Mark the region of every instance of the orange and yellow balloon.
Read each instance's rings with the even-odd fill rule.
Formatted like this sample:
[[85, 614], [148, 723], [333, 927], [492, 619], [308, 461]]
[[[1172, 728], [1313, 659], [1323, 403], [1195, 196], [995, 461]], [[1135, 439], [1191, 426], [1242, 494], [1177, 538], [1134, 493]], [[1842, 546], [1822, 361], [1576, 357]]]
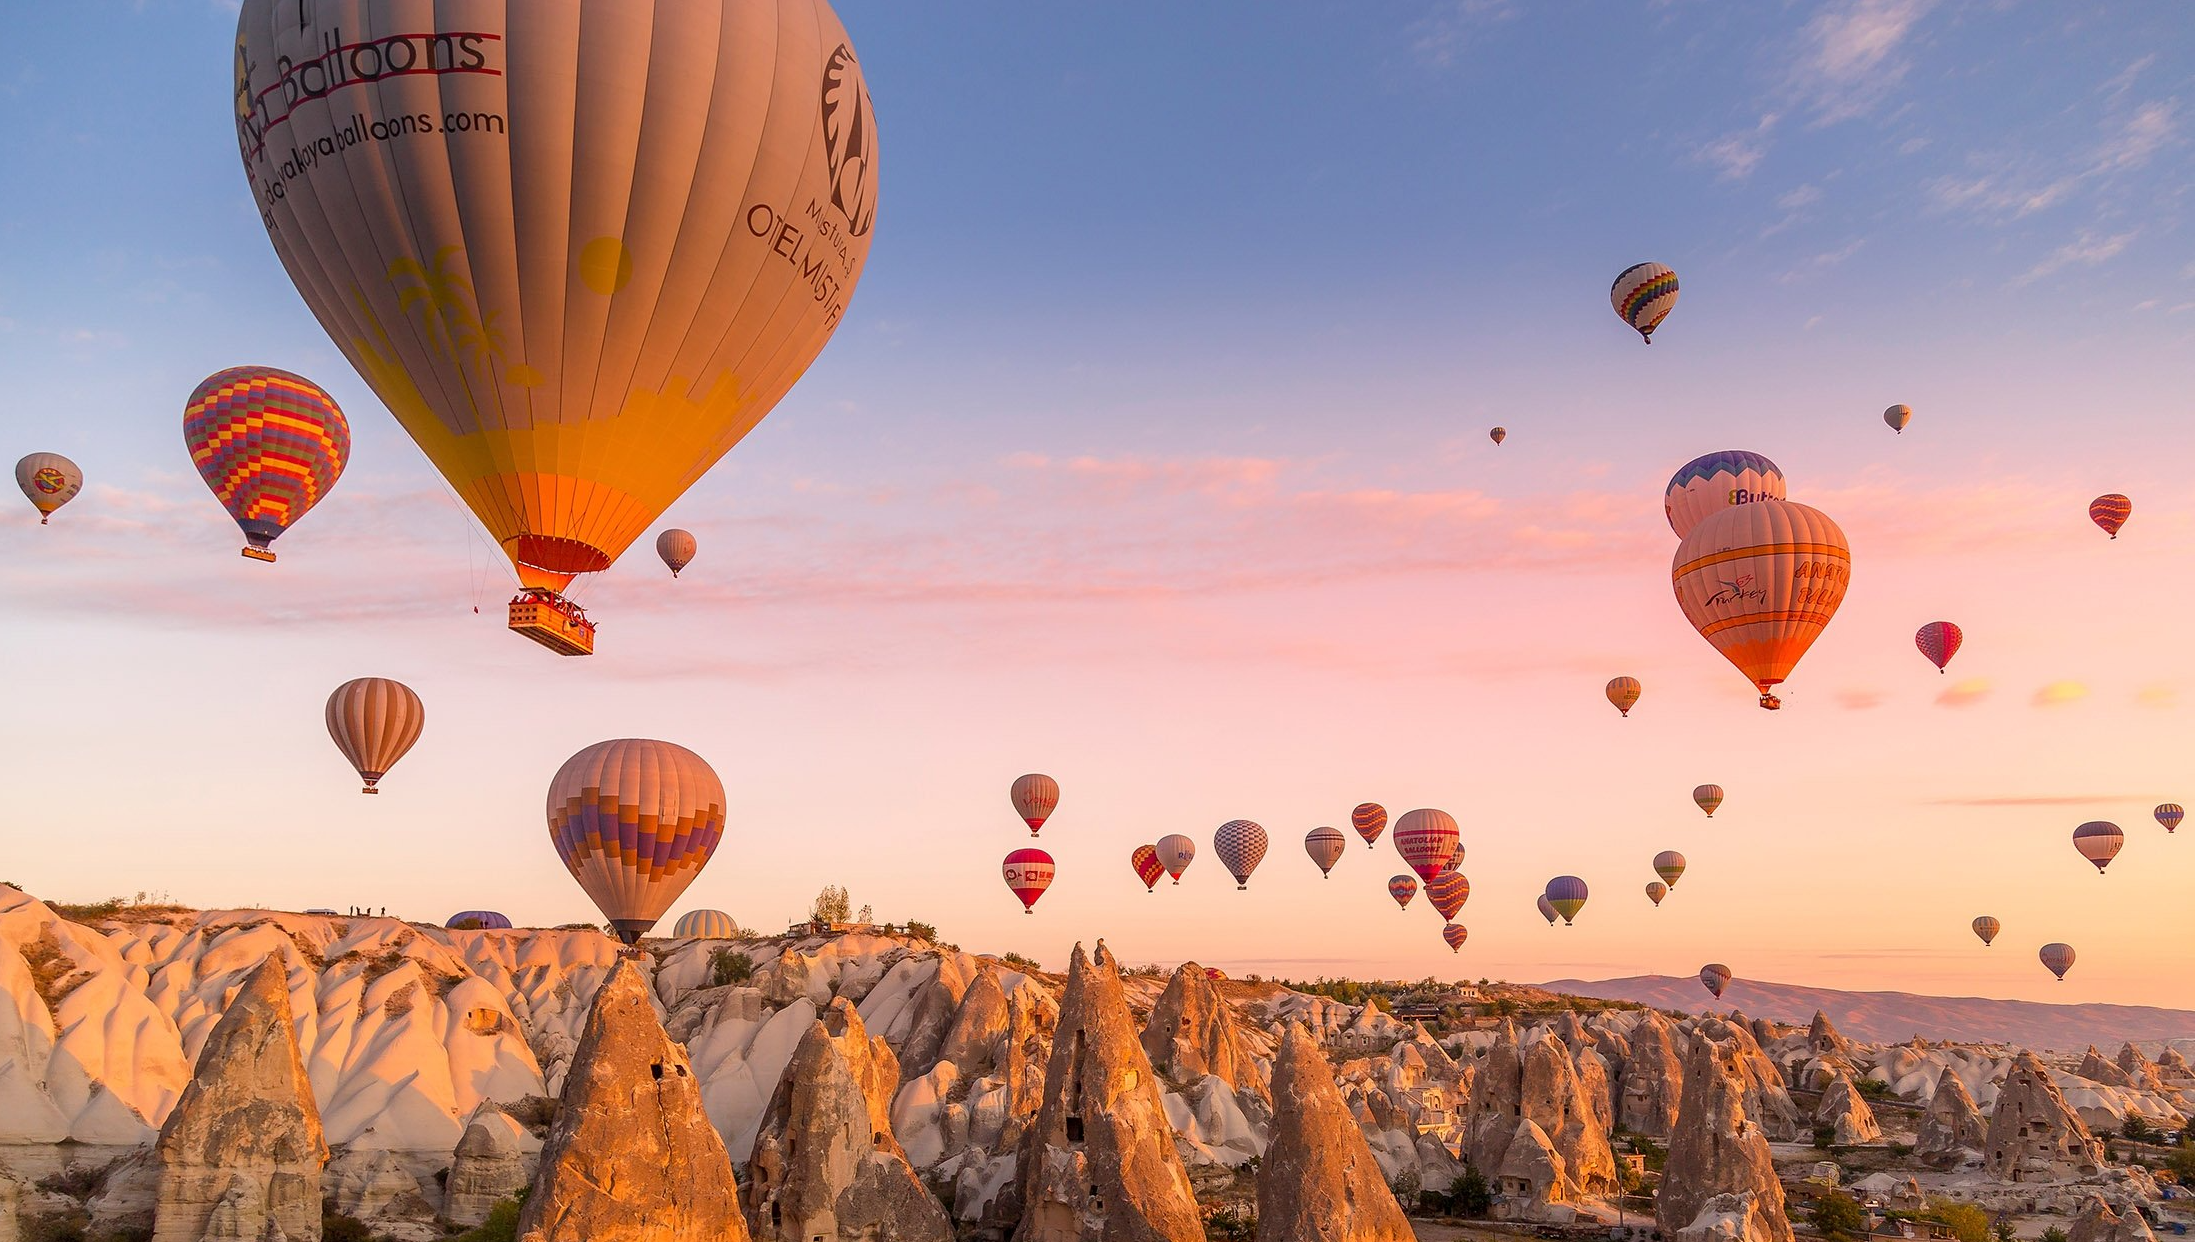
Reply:
[[634, 945], [662, 916], [706, 864], [724, 835], [726, 797], [720, 778], [699, 755], [674, 743], [642, 739], [616, 739], [589, 746], [566, 761], [551, 780], [546, 806], [551, 843], [561, 859], [625, 944]]
[[1772, 688], [1784, 682], [1839, 609], [1850, 584], [1851, 554], [1843, 533], [1826, 514], [1800, 503], [1770, 498], [1723, 509], [1700, 521], [1682, 541], [1671, 566], [1675, 596], [1688, 621], [1757, 688], [1763, 709], [1782, 706]]
[[1628, 676], [1618, 676], [1607, 683], [1605, 694], [1609, 702], [1618, 709], [1621, 715], [1626, 718], [1630, 709], [1638, 702], [1642, 692], [1642, 687], [1638, 679]]

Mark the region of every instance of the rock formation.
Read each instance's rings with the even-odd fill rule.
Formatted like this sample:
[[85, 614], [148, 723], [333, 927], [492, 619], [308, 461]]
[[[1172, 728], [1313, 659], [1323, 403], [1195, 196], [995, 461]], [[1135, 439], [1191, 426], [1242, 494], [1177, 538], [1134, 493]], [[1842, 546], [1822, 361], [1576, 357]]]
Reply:
[[1153, 1008], [1142, 1034], [1141, 1044], [1154, 1070], [1173, 1083], [1187, 1085], [1207, 1076], [1216, 1076], [1238, 1091], [1247, 1091], [1269, 1103], [1269, 1090], [1244, 1043], [1237, 1019], [1204, 968], [1193, 962], [1185, 962], [1174, 971], [1165, 990]]
[[1617, 1122], [1620, 1129], [1655, 1139], [1667, 1139], [1673, 1130], [1683, 1086], [1683, 1058], [1679, 1050], [1680, 1035], [1662, 1014], [1648, 1010], [1631, 1033], [1630, 1052], [1621, 1073], [1617, 1094]]
[[[1537, 1031], [1519, 1048], [1512, 1025], [1505, 1024], [1477, 1068], [1468, 1105], [1464, 1153], [1468, 1162], [1497, 1181], [1504, 1193], [1518, 1199], [1505, 1214], [1522, 1218], [1544, 1219], [1550, 1205], [1610, 1191], [1615, 1185], [1615, 1164], [1603, 1118], [1573, 1063], [1569, 1044], [1551, 1032]], [[1597, 1055], [1586, 1049], [1596, 1070], [1599, 1065]]]
[[397, 1218], [430, 1222], [436, 1214], [434, 1206], [427, 1201], [422, 1187], [397, 1154], [387, 1149], [353, 1148], [332, 1159], [323, 1178], [326, 1196], [335, 1212], [358, 1219]]
[[1013, 1237], [1016, 1242], [1200, 1242], [1205, 1232], [1189, 1178], [1174, 1145], [1155, 1074], [1137, 1038], [1114, 961], [1100, 940], [1094, 958], [1077, 946], [1072, 957], [1047, 1070], [1044, 1101], [1019, 1150], [1017, 1180], [1020, 1224]]
[[868, 1036], [854, 1007], [840, 998], [807, 1031], [780, 1080], [757, 1138], [742, 1192], [752, 1235], [775, 1242], [883, 1242], [952, 1242], [954, 1232], [946, 1215], [915, 1175], [892, 1131], [888, 1110], [900, 1076], [896, 1057], [882, 1038]]
[[201, 1242], [206, 1239], [284, 1238], [291, 1242], [317, 1242], [321, 1235], [321, 1174], [330, 1157], [296, 1037], [283, 959], [270, 955], [249, 975], [200, 1049], [195, 1074], [163, 1126], [153, 1151], [159, 1175], [153, 1242]]
[[1881, 1137], [1881, 1130], [1873, 1111], [1850, 1077], [1840, 1075], [1824, 1090], [1813, 1118], [1815, 1126], [1829, 1126], [1833, 1132], [1833, 1142], [1842, 1145], [1874, 1142]]
[[527, 1151], [538, 1151], [540, 1142], [508, 1115], [489, 1105], [474, 1114], [455, 1149], [445, 1188], [442, 1216], [453, 1224], [470, 1227], [484, 1221], [495, 1203], [516, 1193], [528, 1183]]
[[2092, 1044], [2075, 1071], [2076, 1075], [2090, 1081], [2113, 1087], [2132, 1089], [2136, 1084], [2127, 1070], [2114, 1061], [2106, 1060]]
[[1824, 1011], [1816, 1010], [1806, 1040], [1808, 1049], [1817, 1056], [1834, 1055], [1849, 1059], [1853, 1052], [1853, 1045], [1836, 1030]]
[[1763, 1052], [1752, 1025], [1738, 1020], [1734, 1014], [1732, 1020], [1703, 1019], [1693, 1037], [1708, 1039], [1725, 1047], [1724, 1062], [1737, 1077], [1745, 1093], [1743, 1105], [1747, 1118], [1764, 1130], [1771, 1141], [1788, 1141], [1801, 1137], [1801, 1114], [1784, 1085], [1782, 1075]]
[[1792, 1242], [1793, 1234], [1784, 1209], [1784, 1198], [1764, 1131], [1745, 1111], [1749, 1087], [1740, 1073], [1745, 1053], [1734, 1030], [1724, 1043], [1708, 1037], [1707, 1029], [1732, 1024], [1703, 1024], [1685, 1063], [1683, 1094], [1656, 1201], [1657, 1222], [1664, 1237], [1699, 1242], [1716, 1237], [1728, 1242]]
[[559, 1115], [549, 1135], [517, 1228], [521, 1242], [745, 1242], [750, 1237], [739, 1209], [730, 1165], [722, 1139], [704, 1114], [700, 1090], [684, 1050], [667, 1037], [652, 1008], [646, 979], [632, 957], [621, 957], [597, 993], [564, 1084]]
[[1345, 1107], [1329, 1065], [1306, 1030], [1291, 1023], [1273, 1066], [1271, 1089], [1274, 1111], [1272, 1131], [1257, 1181], [1259, 1242], [1409, 1242], [1415, 1236], [1356, 1122]]
[[2061, 1181], [2097, 1174], [2103, 1166], [2103, 1147], [2067, 1102], [2048, 1071], [2032, 1053], [2019, 1052], [1999, 1092], [1985, 1139], [1985, 1168], [1998, 1180], [2012, 1182]]
[[15, 1179], [4, 1173], [0, 1173], [0, 1242], [19, 1242], [18, 1204], [20, 1196], [20, 1185]]
[[2167, 1088], [2157, 1066], [2132, 1043], [2123, 1044], [2116, 1057], [2116, 1063], [2127, 1075], [2137, 1089], [2162, 1094]]
[[1490, 1182], [1499, 1197], [1494, 1214], [1500, 1218], [1560, 1221], [1574, 1215], [1574, 1210], [1558, 1207], [1569, 1198], [1570, 1179], [1567, 1164], [1548, 1134], [1528, 1117], [1517, 1119], [1503, 1146], [1501, 1164], [1497, 1166]]
[[2130, 1209], [2123, 1215], [2114, 1211], [2101, 1196], [2092, 1195], [2084, 1205], [2068, 1235], [2068, 1242], [2155, 1242], [2153, 1231], [2138, 1211]]
[[1934, 1092], [1917, 1131], [1916, 1152], [1925, 1162], [1938, 1167], [1948, 1167], [1961, 1163], [1967, 1150], [1979, 1153], [1984, 1147], [1988, 1128], [1964, 1083], [1949, 1065], [1941, 1072]]
[[2155, 1062], [2159, 1075], [2169, 1081], [2186, 1081], [2195, 1078], [2195, 1067], [2191, 1065], [2177, 1047], [2167, 1045]]

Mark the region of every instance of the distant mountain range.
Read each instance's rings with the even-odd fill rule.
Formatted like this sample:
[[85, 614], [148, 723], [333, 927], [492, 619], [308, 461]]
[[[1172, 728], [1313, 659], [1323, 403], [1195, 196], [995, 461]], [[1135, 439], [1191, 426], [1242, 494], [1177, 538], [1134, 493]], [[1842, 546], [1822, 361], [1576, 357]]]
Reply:
[[1740, 979], [1731, 984], [1720, 1001], [1713, 1000], [1693, 977], [1640, 976], [1599, 981], [1559, 980], [1540, 985], [1550, 991], [1588, 997], [1639, 1002], [1657, 1008], [1696, 1012], [1737, 1008], [1747, 1015], [1804, 1025], [1819, 1009], [1848, 1037], [1870, 1043], [1897, 1043], [1918, 1035], [1935, 1041], [2002, 1042], [2029, 1048], [2079, 1052], [2092, 1043], [2110, 1054], [2126, 1040], [2145, 1045], [2178, 1040], [2195, 1041], [2195, 1011], [2111, 1004], [2066, 1005], [1969, 997], [1940, 997], [1897, 992], [1858, 992]]

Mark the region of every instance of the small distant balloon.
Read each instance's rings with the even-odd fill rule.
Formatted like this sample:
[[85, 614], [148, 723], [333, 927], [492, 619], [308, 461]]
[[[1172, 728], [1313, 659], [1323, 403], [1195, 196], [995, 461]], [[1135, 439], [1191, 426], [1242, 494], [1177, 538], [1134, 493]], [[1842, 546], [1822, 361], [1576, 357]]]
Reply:
[[370, 677], [351, 680], [333, 690], [324, 708], [324, 722], [335, 744], [360, 775], [364, 794], [378, 794], [377, 782], [412, 748], [423, 730], [424, 708], [419, 696], [404, 684], [387, 678]]
[[1650, 881], [1645, 886], [1645, 891], [1651, 902], [1658, 908], [1669, 891], [1667, 885], [1660, 881]]
[[1578, 877], [1565, 875], [1556, 877], [1548, 883], [1544, 894], [1552, 906], [1562, 917], [1566, 926], [1571, 925], [1575, 917], [1586, 903], [1588, 896], [1587, 884]]
[[1330, 876], [1331, 869], [1345, 853], [1347, 836], [1341, 831], [1329, 826], [1320, 826], [1307, 834], [1304, 841], [1304, 847], [1308, 855], [1320, 869], [1324, 878]]
[[464, 930], [508, 930], [513, 928], [512, 921], [504, 914], [490, 910], [467, 910], [454, 913], [445, 923], [445, 929]]
[[1499, 445], [1505, 441], [1507, 434], [1506, 427], [1496, 426], [1490, 430], [1489, 436], [1494, 444]]
[[1652, 868], [1670, 888], [1674, 888], [1687, 867], [1687, 861], [1682, 854], [1674, 850], [1665, 850], [1656, 854], [1652, 861]]
[[1445, 872], [1426, 885], [1425, 892], [1429, 901], [1445, 920], [1452, 920], [1467, 902], [1470, 892], [1469, 880], [1461, 872]]
[[1389, 894], [1396, 902], [1399, 908], [1406, 908], [1419, 890], [1419, 881], [1414, 875], [1397, 875], [1390, 878], [1387, 887]]
[[1369, 848], [1374, 845], [1387, 826], [1388, 816], [1386, 809], [1380, 804], [1367, 802], [1359, 805], [1352, 811], [1352, 826]]
[[2040, 960], [2056, 977], [2061, 982], [2076, 961], [2076, 953], [2070, 945], [2058, 942], [2053, 942], [2042, 947], [2038, 954]]
[[1264, 827], [1252, 821], [1237, 819], [1222, 825], [1214, 835], [1214, 848], [1217, 856], [1237, 882], [1238, 890], [1246, 889], [1248, 879], [1262, 860], [1268, 848], [1268, 838]]
[[1393, 838], [1396, 849], [1422, 880], [1430, 882], [1439, 876], [1457, 849], [1461, 831], [1454, 818], [1445, 812], [1435, 809], [1418, 809], [1405, 813], [1396, 824]]
[[676, 579], [680, 572], [696, 555], [698, 544], [694, 535], [682, 529], [670, 528], [660, 532], [656, 541], [656, 548], [658, 555]]
[[1182, 834], [1169, 834], [1158, 841], [1155, 848], [1162, 866], [1172, 878], [1172, 882], [1178, 886], [1180, 878], [1195, 857], [1196, 847], [1194, 840]]
[[1545, 919], [1549, 925], [1553, 926], [1559, 917], [1559, 913], [1544, 891], [1537, 899], [1537, 907], [1539, 912]]
[[1620, 714], [1627, 718], [1629, 710], [1638, 702], [1642, 692], [1641, 683], [1635, 678], [1627, 676], [1620, 676], [1610, 680], [1607, 684], [1605, 692], [1609, 702], [1618, 709]]
[[1704, 784], [1694, 787], [1692, 798], [1708, 817], [1712, 818], [1715, 811], [1724, 800], [1725, 794], [1721, 786], [1713, 784]]
[[674, 925], [673, 934], [674, 938], [717, 939], [729, 939], [738, 937], [739, 929], [735, 920], [726, 912], [713, 909], [697, 909], [682, 915]]
[[2153, 813], [2157, 822], [2167, 830], [2168, 834], [2172, 834], [2185, 816], [2184, 808], [2178, 804], [2169, 802], [2158, 805]]
[[42, 525], [47, 524], [52, 514], [80, 492], [83, 482], [81, 469], [68, 458], [57, 453], [34, 452], [20, 459], [14, 472], [20, 489], [40, 515]]
[[1459, 952], [1469, 936], [1467, 930], [1464, 926], [1449, 921], [1443, 928], [1442, 935], [1444, 940], [1453, 952]]
[[1711, 963], [1702, 967], [1699, 973], [1700, 982], [1718, 999], [1722, 997], [1725, 989], [1734, 977], [1730, 968], [1720, 963]]
[[1053, 858], [1043, 850], [1023, 847], [1008, 854], [1002, 863], [1002, 873], [1005, 883], [1024, 906], [1026, 913], [1033, 913], [1033, 906], [1054, 881], [1055, 865]]
[[1678, 296], [1678, 279], [1673, 270], [1659, 263], [1647, 262], [1633, 265], [1621, 272], [1612, 284], [1610, 298], [1615, 313], [1640, 334], [1644, 343], [1651, 344], [1651, 336], [1675, 306]]
[[1884, 412], [1883, 417], [1886, 424], [1900, 434], [1911, 421], [1913, 412], [1910, 406], [1901, 403], [1890, 406]]
[[2131, 501], [2126, 495], [2113, 493], [2097, 497], [2089, 506], [2089, 515], [2092, 521], [2114, 539], [2131, 514]]
[[1971, 925], [1973, 932], [1987, 946], [1991, 945], [2001, 929], [2001, 921], [1991, 916], [1983, 915], [1973, 919]]
[[1029, 827], [1035, 837], [1056, 808], [1061, 796], [1059, 785], [1049, 776], [1032, 773], [1017, 778], [1011, 786], [1010, 795], [1015, 811]]
[[2075, 848], [2102, 873], [2124, 846], [2124, 834], [2116, 824], [2106, 821], [2089, 821], [2076, 828], [2072, 838]]
[[1946, 621], [1936, 621], [1925, 624], [1916, 632], [1915, 641], [1918, 650], [1942, 672], [1963, 643], [1963, 632], [1956, 624]]
[[1147, 892], [1155, 891], [1156, 884], [1167, 872], [1160, 860], [1155, 844], [1138, 845], [1132, 852], [1131, 863], [1137, 878], [1146, 884]]

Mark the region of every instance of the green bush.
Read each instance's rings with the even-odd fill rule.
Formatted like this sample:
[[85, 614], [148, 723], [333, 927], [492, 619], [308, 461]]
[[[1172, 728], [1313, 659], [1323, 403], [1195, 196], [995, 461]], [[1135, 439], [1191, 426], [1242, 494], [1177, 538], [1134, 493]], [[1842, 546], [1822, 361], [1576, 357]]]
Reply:
[[2040, 1235], [2039, 1242], [2069, 1242], [2069, 1236], [2066, 1230], [2061, 1227], [2053, 1225], [2048, 1228]]
[[1833, 1125], [1823, 1124], [1816, 1124], [1812, 1130], [1812, 1143], [1815, 1148], [1826, 1150], [1833, 1146], [1835, 1135], [1835, 1129]]
[[1936, 1199], [1931, 1205], [1931, 1216], [1951, 1229], [1960, 1242], [1992, 1242], [1993, 1229], [1989, 1213], [1977, 1205]]
[[364, 1223], [355, 1218], [324, 1209], [322, 1221], [322, 1242], [375, 1242], [375, 1235]]
[[935, 943], [939, 937], [935, 925], [920, 920], [908, 919], [905, 924], [905, 931], [908, 936], [921, 939]]
[[1042, 970], [1040, 964], [1035, 960], [1015, 952], [1008, 951], [1002, 954], [999, 959], [1005, 964], [1023, 972], [1034, 972]]
[[1484, 1218], [1491, 1209], [1493, 1198], [1488, 1182], [1474, 1166], [1466, 1165], [1463, 1173], [1451, 1183], [1444, 1197], [1444, 1209], [1451, 1214], [1473, 1219]]
[[1857, 1090], [1862, 1097], [1870, 1101], [1878, 1101], [1890, 1098], [1894, 1094], [1891, 1085], [1883, 1080], [1872, 1078], [1865, 1078], [1855, 1084]]
[[2145, 1118], [2138, 1114], [2129, 1113], [2120, 1129], [2121, 1136], [2129, 1142], [2150, 1142], [2158, 1140], [2161, 1136], [2159, 1131]]
[[448, 1242], [515, 1242], [520, 1211], [527, 1193], [524, 1188], [518, 1194], [495, 1204], [482, 1224], [453, 1238]]
[[1816, 1198], [1808, 1212], [1808, 1221], [1815, 1231], [1833, 1242], [1848, 1242], [1863, 1235], [1866, 1230], [1865, 1214], [1859, 1203], [1851, 1196], [1840, 1191], [1831, 1190]]
[[1255, 1216], [1234, 1205], [1224, 1205], [1214, 1209], [1204, 1220], [1206, 1236], [1214, 1242], [1249, 1242], [1257, 1235], [1257, 1222]]
[[2172, 1174], [2181, 1185], [2195, 1187], [2195, 1142], [2183, 1136], [2179, 1142], [2164, 1158], [2164, 1168]]
[[753, 975], [754, 963], [747, 953], [720, 946], [712, 952], [710, 959], [710, 974], [711, 986], [719, 987], [747, 983]]

